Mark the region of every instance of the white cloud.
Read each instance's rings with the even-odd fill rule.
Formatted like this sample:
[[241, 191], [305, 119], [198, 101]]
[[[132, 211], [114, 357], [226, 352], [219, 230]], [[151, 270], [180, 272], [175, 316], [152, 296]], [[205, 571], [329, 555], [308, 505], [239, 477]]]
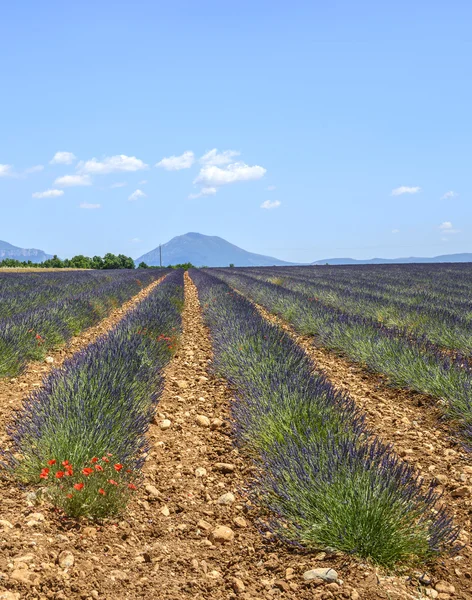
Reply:
[[440, 230], [442, 234], [446, 235], [455, 234], [460, 232], [460, 230], [454, 228], [452, 222], [448, 221], [444, 221], [439, 227]]
[[0, 164], [0, 177], [10, 176], [13, 174], [12, 171], [12, 166], [10, 165], [4, 164]]
[[81, 203], [80, 206], [81, 209], [97, 209], [101, 208], [101, 204], [95, 204], [85, 203]]
[[32, 194], [32, 197], [41, 199], [44, 198], [52, 198], [59, 197], [65, 194], [63, 190], [54, 189], [50, 189], [43, 192], [36, 192]]
[[267, 187], [267, 191], [274, 191], [276, 190], [276, 186], [274, 185], [270, 185]]
[[451, 199], [457, 197], [458, 195], [460, 195], [453, 191], [447, 191], [441, 198], [441, 200]]
[[77, 166], [79, 172], [87, 174], [107, 174], [115, 172], [134, 172], [148, 168], [148, 165], [141, 160], [135, 157], [131, 157], [124, 155], [117, 155], [109, 157], [105, 157], [102, 161], [98, 161], [95, 157], [90, 160], [80, 162]]
[[54, 156], [50, 162], [50, 164], [62, 164], [69, 165], [76, 160], [76, 156], [71, 152], [63, 151], [58, 151]]
[[266, 172], [266, 169], [260, 166], [249, 166], [242, 162], [238, 162], [229, 165], [225, 168], [221, 168], [217, 166], [206, 166], [201, 169], [199, 174], [194, 181], [195, 184], [203, 184], [207, 186], [215, 187], [240, 181], [256, 180], [262, 178]]
[[214, 187], [204, 187], [199, 193], [195, 194], [190, 194], [188, 197], [189, 200], [195, 199], [201, 197], [209, 196], [214, 195], [217, 193], [217, 189]]
[[260, 207], [264, 209], [273, 209], [279, 207], [281, 204], [281, 202], [277, 200], [273, 201], [267, 200], [263, 202]]
[[140, 238], [136, 237], [134, 238], [133, 238], [129, 241], [133, 243], [138, 243], [142, 241]]
[[112, 189], [125, 187], [127, 184], [127, 182], [118, 182], [113, 184], [109, 187]]
[[42, 165], [35, 165], [24, 170], [24, 174], [26, 175], [40, 172], [44, 170], [44, 166]]
[[137, 183], [140, 185], [144, 185], [148, 183], [148, 181], [146, 180], [142, 180]]
[[169, 171], [180, 170], [190, 168], [193, 164], [195, 160], [194, 153], [191, 151], [185, 151], [182, 155], [178, 156], [174, 156], [166, 157], [157, 163], [156, 162], [156, 167], [160, 167], [165, 169]]
[[60, 187], [87, 186], [90, 186], [92, 183], [90, 177], [87, 175], [66, 175], [58, 178], [54, 182], [54, 184]]
[[146, 194], [139, 189], [135, 190], [128, 198], [129, 201], [135, 201], [139, 199], [140, 198], [146, 197]]
[[401, 186], [399, 187], [394, 189], [391, 193], [392, 196], [397, 196], [405, 194], [413, 194], [417, 193], [421, 191], [421, 187], [417, 186], [415, 187]]
[[393, 229], [392, 232], [392, 234], [396, 234], [400, 233], [400, 230], [398, 229]]
[[232, 150], [226, 150], [219, 154], [217, 148], [211, 150], [202, 156], [199, 160], [199, 162], [206, 166], [217, 166], [226, 165], [232, 162], [235, 157], [240, 155], [240, 152]]

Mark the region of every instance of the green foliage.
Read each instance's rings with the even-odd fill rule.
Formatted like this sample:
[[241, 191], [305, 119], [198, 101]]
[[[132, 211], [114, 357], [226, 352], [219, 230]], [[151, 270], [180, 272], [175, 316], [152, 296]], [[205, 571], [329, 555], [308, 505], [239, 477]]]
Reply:
[[33, 263], [30, 261], [20, 261], [12, 259], [5, 259], [0, 262], [0, 268], [4, 267], [15, 268], [49, 268], [96, 269], [134, 269], [135, 267], [133, 259], [122, 254], [116, 255], [108, 252], [103, 258], [99, 256], [95, 256], [91, 258], [84, 255], [77, 255], [69, 259], [61, 259], [54, 255], [52, 259], [48, 259], [40, 263]]

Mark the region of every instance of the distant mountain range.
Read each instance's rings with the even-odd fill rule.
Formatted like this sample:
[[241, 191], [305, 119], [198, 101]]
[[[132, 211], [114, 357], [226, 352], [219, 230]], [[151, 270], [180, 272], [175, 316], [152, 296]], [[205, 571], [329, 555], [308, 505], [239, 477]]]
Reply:
[[313, 265], [323, 265], [327, 264], [332, 265], [344, 265], [367, 264], [401, 264], [424, 263], [453, 263], [472, 262], [472, 253], [460, 253], [458, 254], [442, 255], [434, 257], [415, 257], [388, 259], [377, 258], [362, 260], [363, 259], [342, 258], [334, 258], [321, 260], [311, 263]]
[[[294, 266], [302, 263], [292, 263], [272, 257], [249, 252], [217, 236], [209, 236], [192, 232], [174, 238], [162, 245], [162, 266], [191, 262], [194, 266], [226, 267], [233, 263], [237, 267], [266, 266]], [[315, 261], [311, 265], [401, 264], [424, 263], [457, 263], [472, 262], [472, 253], [459, 253], [429, 257], [414, 257], [387, 259], [381, 258], [363, 259], [341, 258], [332, 258]], [[53, 257], [40, 249], [24, 249], [0, 240], [0, 261], [7, 258], [38, 263]], [[151, 266], [159, 266], [159, 246], [153, 250], [141, 256], [134, 261], [137, 266], [142, 261]]]
[[[289, 266], [294, 264], [271, 257], [249, 252], [238, 247], [217, 236], [209, 236], [193, 232], [174, 237], [168, 242], [162, 245], [162, 265], [180, 264], [189, 262], [196, 266], [221, 267], [226, 267], [231, 264], [242, 267], [261, 266]], [[136, 259], [135, 263], [144, 262], [150, 266], [158, 266], [160, 263], [159, 246], [153, 250]]]
[[52, 255], [46, 254], [43, 250], [33, 249], [25, 249], [14, 246], [4, 241], [0, 241], [0, 261], [4, 259], [13, 259], [21, 261], [27, 261], [29, 260], [34, 263], [42, 262], [52, 257]]

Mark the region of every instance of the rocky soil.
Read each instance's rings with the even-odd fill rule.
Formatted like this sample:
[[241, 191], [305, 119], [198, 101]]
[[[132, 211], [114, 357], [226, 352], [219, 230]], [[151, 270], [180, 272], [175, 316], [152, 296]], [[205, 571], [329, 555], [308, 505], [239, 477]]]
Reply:
[[[149, 433], [152, 448], [144, 469], [145, 479], [124, 517], [99, 524], [68, 520], [38, 498], [34, 490], [21, 489], [13, 482], [3, 481], [0, 517], [0, 600], [37, 599], [141, 599], [178, 600], [187, 598], [196, 600], [225, 599], [258, 600], [277, 598], [292, 600], [342, 598], [361, 599], [446, 598], [472, 599], [472, 585], [469, 546], [459, 556], [425, 570], [385, 575], [369, 565], [341, 555], [309, 554], [287, 548], [260, 534], [257, 528], [258, 510], [247, 501], [244, 491], [252, 476], [251, 463], [233, 446], [228, 408], [233, 394], [225, 381], [213, 376], [211, 343], [202, 319], [195, 287], [186, 274], [182, 344], [165, 372], [165, 388]], [[427, 477], [445, 475], [446, 500], [456, 513], [461, 526], [467, 531], [470, 506], [467, 494], [453, 491], [470, 485], [467, 466], [459, 448], [453, 446], [436, 420], [431, 406], [411, 407], [412, 412], [397, 414], [386, 387], [375, 379], [367, 379], [355, 399], [380, 412], [370, 417], [380, 433], [405, 450], [405, 458], [420, 463]], [[18, 408], [28, 391], [39, 382], [51, 365], [35, 366], [15, 382], [0, 382], [1, 423], [3, 430], [13, 409]], [[332, 369], [333, 378], [355, 391], [358, 384], [347, 375], [365, 376], [346, 366], [346, 372]], [[100, 333], [86, 332], [63, 353], [73, 352]], [[420, 416], [429, 413], [438, 430], [426, 429]], [[394, 393], [398, 407], [408, 404], [401, 394]], [[102, 334], [114, 323], [103, 322], [99, 327]], [[382, 429], [382, 413], [392, 420]], [[60, 364], [63, 354], [57, 354], [54, 365]], [[425, 451], [426, 443], [432, 444], [431, 455]], [[461, 484], [456, 488], [456, 472]], [[402, 423], [403, 415], [410, 423]]]

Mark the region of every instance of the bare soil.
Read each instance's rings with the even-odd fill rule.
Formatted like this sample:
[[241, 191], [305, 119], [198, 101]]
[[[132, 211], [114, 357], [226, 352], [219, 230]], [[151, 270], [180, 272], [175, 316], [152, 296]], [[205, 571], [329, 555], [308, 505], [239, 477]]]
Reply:
[[[387, 577], [371, 566], [341, 555], [323, 556], [290, 549], [262, 536], [257, 528], [258, 511], [246, 499], [244, 490], [251, 478], [252, 465], [233, 445], [228, 416], [232, 393], [226, 382], [212, 375], [212, 351], [208, 332], [203, 324], [195, 287], [186, 273], [182, 337], [180, 347], [165, 371], [165, 387], [149, 436], [152, 447], [144, 468], [145, 480], [123, 518], [99, 524], [68, 520], [46, 504], [39, 503], [29, 489], [22, 490], [12, 483], [2, 483], [2, 503], [0, 517], [0, 600], [38, 599], [147, 599], [177, 600], [191, 598], [196, 600], [225, 599], [259, 600], [279, 597], [294, 600], [339, 598], [366, 599], [426, 598], [416, 577], [407, 578], [407, 574]], [[454, 593], [435, 597], [470, 599], [470, 555], [462, 553], [458, 560], [448, 559], [428, 572], [434, 586], [440, 579], [455, 585]], [[344, 583], [304, 582], [302, 573], [314, 567], [333, 567]], [[7, 384], [0, 391], [0, 406], [7, 407], [0, 417], [3, 426], [11, 409], [19, 407], [27, 389], [19, 388], [13, 399]], [[453, 499], [448, 491], [447, 501], [464, 506], [458, 518], [466, 514], [465, 499]], [[452, 465], [459, 464], [457, 455], [452, 455]], [[230, 539], [219, 541], [219, 533], [225, 534]], [[24, 381], [31, 389], [33, 376]], [[404, 445], [410, 447], [410, 438], [406, 437]], [[219, 532], [219, 526], [230, 528]], [[46, 373], [37, 372], [38, 379]]]

